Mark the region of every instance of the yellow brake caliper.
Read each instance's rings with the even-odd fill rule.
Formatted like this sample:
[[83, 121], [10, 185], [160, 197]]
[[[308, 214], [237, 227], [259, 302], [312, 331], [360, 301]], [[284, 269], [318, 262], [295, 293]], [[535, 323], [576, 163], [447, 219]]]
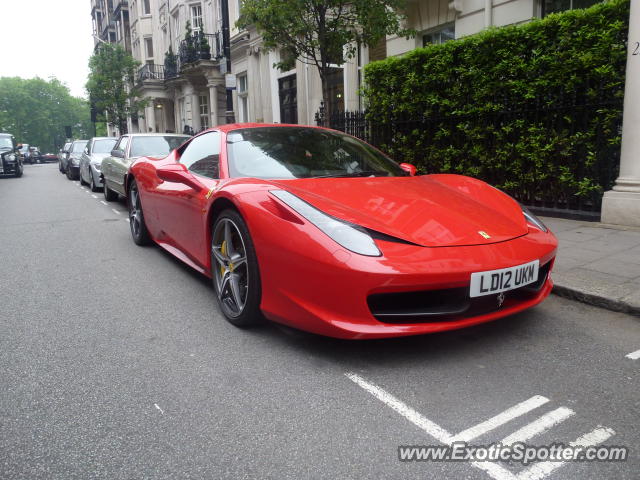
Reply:
[[[227, 253], [226, 252], [226, 240], [222, 242], [221, 249], [221, 254], [226, 257]], [[221, 276], [223, 276], [225, 271], [225, 269], [223, 265], [220, 265], [220, 272]]]

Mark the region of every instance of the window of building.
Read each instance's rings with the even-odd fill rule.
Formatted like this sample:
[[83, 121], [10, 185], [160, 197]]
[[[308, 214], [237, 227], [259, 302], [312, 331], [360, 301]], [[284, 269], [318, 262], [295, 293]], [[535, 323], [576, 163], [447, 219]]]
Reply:
[[448, 25], [441, 26], [434, 30], [432, 30], [422, 34], [422, 47], [432, 44], [441, 44], [451, 40], [455, 40], [455, 24], [446, 24]]
[[143, 15], [150, 15], [151, 13], [150, 0], [144, 0], [142, 1]]
[[192, 172], [210, 178], [219, 178], [219, 160], [221, 137], [220, 132], [214, 131], [196, 137], [188, 144], [182, 153], [179, 161], [184, 165]]
[[209, 104], [207, 95], [199, 95], [199, 104], [200, 124], [203, 129], [206, 129], [210, 127], [209, 116]]
[[191, 5], [190, 10], [191, 8], [191, 24], [193, 31], [201, 31], [203, 23], [202, 22], [202, 6], [199, 4], [195, 5]]
[[248, 79], [246, 74], [238, 76], [237, 92], [238, 98], [239, 122], [248, 122]]
[[335, 113], [344, 111], [344, 74], [342, 68], [335, 67], [331, 69], [327, 76], [328, 90], [328, 100], [331, 104], [331, 111]]
[[109, 42], [112, 43], [116, 43], [116, 36], [115, 32], [109, 32]]
[[587, 8], [595, 4], [600, 2], [602, 0], [542, 0], [542, 15], [543, 17], [549, 14], [574, 9]]
[[294, 74], [278, 79], [281, 124], [282, 123], [298, 124], [297, 113], [297, 94], [296, 75]]
[[179, 20], [179, 12], [177, 12], [172, 16], [172, 20], [174, 28], [174, 53], [177, 53], [179, 44], [182, 39], [182, 31], [181, 26]]
[[154, 55], [153, 46], [153, 42], [152, 37], [145, 37], [144, 40], [146, 56], [146, 58], [151, 59], [153, 59]]

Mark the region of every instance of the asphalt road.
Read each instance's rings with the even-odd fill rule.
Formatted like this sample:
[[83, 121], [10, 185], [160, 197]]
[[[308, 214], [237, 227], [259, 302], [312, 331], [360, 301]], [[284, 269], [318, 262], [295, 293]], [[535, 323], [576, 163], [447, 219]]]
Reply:
[[[404, 479], [640, 479], [640, 361], [625, 356], [640, 349], [640, 320], [551, 296], [543, 305], [514, 317], [459, 332], [392, 340], [348, 342], [298, 334], [269, 325], [250, 331], [238, 330], [225, 321], [218, 310], [210, 282], [156, 247], [138, 247], [131, 241], [123, 203], [104, 205], [102, 194], [93, 194], [58, 173], [56, 165], [27, 166], [22, 179], [0, 178], [0, 479], [214, 479], [218, 478], [329, 479], [393, 478]], [[399, 462], [398, 445], [435, 445], [434, 424], [452, 434], [479, 425], [475, 444], [487, 444], [504, 438], [557, 409], [567, 417], [528, 441], [535, 445], [570, 442], [593, 431], [606, 432], [604, 444], [630, 446], [630, 459], [623, 463], [564, 463], [541, 473], [518, 464], [500, 464], [501, 471], [491, 473], [468, 462]]]

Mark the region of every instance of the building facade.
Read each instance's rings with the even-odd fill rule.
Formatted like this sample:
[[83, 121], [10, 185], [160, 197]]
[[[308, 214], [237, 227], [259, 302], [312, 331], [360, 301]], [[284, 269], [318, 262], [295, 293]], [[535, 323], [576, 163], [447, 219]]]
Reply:
[[[290, 71], [282, 72], [273, 66], [279, 59], [279, 52], [264, 49], [260, 34], [254, 29], [241, 30], [236, 27], [242, 0], [91, 0], [96, 43], [102, 41], [122, 44], [142, 64], [136, 78], [142, 94], [150, 102], [137, 119], [131, 119], [128, 126], [131, 132], [194, 132], [233, 120], [240, 122], [263, 122], [312, 124], [323, 99], [320, 79], [316, 68], [298, 61]], [[487, 28], [524, 23], [552, 12], [590, 6], [599, 0], [407, 0], [407, 26], [418, 33], [411, 39], [390, 35], [376, 46], [360, 46], [355, 57], [331, 72], [329, 100], [334, 111], [361, 110], [363, 106], [359, 91], [363, 77], [363, 66], [372, 61], [401, 54], [432, 43], [439, 43], [477, 33]], [[228, 12], [230, 67], [225, 56], [223, 33], [225, 22], [223, 12]], [[232, 104], [227, 102], [227, 86], [232, 90]]]

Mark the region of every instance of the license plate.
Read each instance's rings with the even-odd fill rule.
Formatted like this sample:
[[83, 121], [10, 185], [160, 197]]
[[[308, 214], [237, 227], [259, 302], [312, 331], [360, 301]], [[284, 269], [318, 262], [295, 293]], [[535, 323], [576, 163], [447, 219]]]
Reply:
[[538, 279], [539, 265], [539, 259], [525, 264], [496, 270], [481, 272], [476, 272], [471, 274], [470, 297], [476, 297], [499, 293], [515, 289], [529, 284], [534, 282]]

